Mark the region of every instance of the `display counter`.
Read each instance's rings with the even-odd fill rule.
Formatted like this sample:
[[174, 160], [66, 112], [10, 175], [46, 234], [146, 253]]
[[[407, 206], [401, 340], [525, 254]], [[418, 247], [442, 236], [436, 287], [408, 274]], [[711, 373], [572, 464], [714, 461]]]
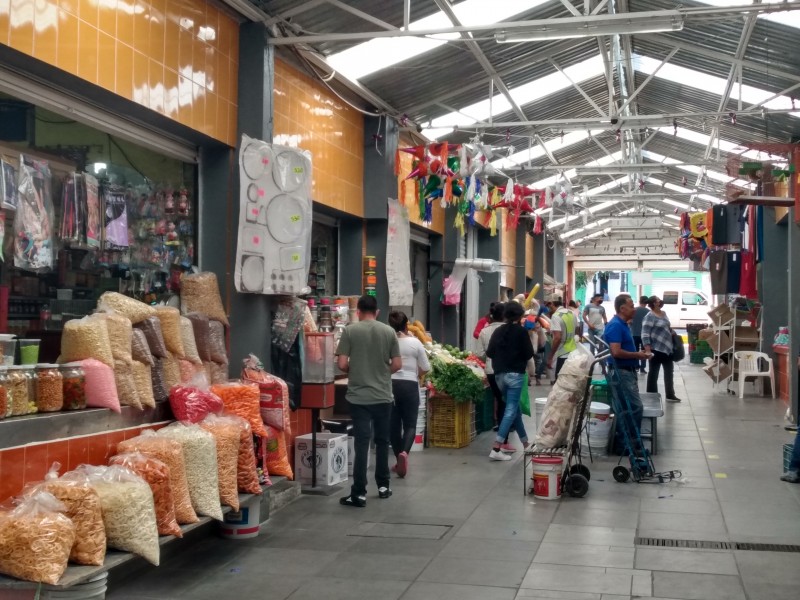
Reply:
[[773, 349], [775, 368], [776, 392], [777, 397], [784, 401], [788, 405], [790, 401], [790, 395], [789, 391], [790, 379], [789, 375], [790, 363], [794, 363], [789, 358], [789, 347], [782, 345], [773, 345]]

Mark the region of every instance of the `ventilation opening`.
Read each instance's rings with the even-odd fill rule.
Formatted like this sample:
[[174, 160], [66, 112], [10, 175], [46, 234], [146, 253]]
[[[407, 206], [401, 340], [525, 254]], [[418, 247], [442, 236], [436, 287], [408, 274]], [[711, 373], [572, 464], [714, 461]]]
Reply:
[[634, 545], [668, 548], [702, 549], [723, 550], [759, 551], [800, 553], [800, 545], [728, 542], [701, 540], [686, 540], [663, 538], [643, 538], [637, 537], [634, 541]]

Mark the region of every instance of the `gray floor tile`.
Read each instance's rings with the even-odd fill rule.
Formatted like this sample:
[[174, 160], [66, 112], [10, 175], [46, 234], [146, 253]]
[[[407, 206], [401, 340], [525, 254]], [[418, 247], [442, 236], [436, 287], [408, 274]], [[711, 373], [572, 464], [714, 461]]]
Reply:
[[402, 596], [402, 600], [514, 600], [516, 593], [515, 589], [496, 587], [450, 584], [420, 581], [411, 585], [406, 593]]
[[634, 549], [629, 547], [619, 548], [612, 548], [600, 546], [591, 546], [580, 544], [566, 544], [542, 543], [534, 559], [533, 563], [544, 563], [566, 565], [626, 568], [634, 568]]
[[346, 548], [348, 552], [367, 554], [411, 555], [431, 557], [440, 553], [443, 548], [448, 544], [448, 539], [434, 541], [430, 540], [394, 539], [389, 544], [386, 540], [379, 538], [349, 538], [357, 540]]
[[593, 570], [572, 568], [568, 570], [555, 568], [551, 565], [534, 564], [528, 571], [521, 587], [539, 590], [551, 590], [573, 592], [603, 593], [621, 595], [629, 595], [631, 591], [632, 579], [631, 575], [611, 573], [599, 573]]
[[621, 598], [629, 600], [631, 596], [611, 596], [594, 593], [569, 592], [549, 590], [538, 590], [521, 588], [516, 596], [516, 600], [602, 600], [607, 597], [614, 598]]
[[630, 527], [635, 523], [636, 511], [625, 511], [602, 509], [593, 509], [573, 504], [568, 507], [560, 508], [551, 522], [555, 524], [572, 525], [593, 525], [600, 523], [608, 527]]
[[741, 576], [745, 583], [758, 584], [776, 583], [783, 585], [793, 585], [796, 591], [800, 586], [800, 555], [793, 553], [744, 551], [735, 551], [735, 557]]
[[658, 571], [667, 571], [689, 573], [702, 573], [728, 575], [737, 575], [738, 571], [735, 559], [732, 553], [727, 551], [717, 552], [694, 550], [651, 548], [640, 548], [636, 550], [635, 564], [636, 568]]
[[475, 559], [484, 559], [488, 557], [492, 560], [524, 562], [530, 563], [539, 548], [539, 544], [526, 541], [512, 540], [480, 539], [464, 537], [455, 537], [447, 543], [439, 556], [444, 556]]
[[[328, 576], [349, 579], [368, 579], [413, 581], [425, 568], [432, 558], [423, 556], [392, 554], [368, 554], [348, 552], [340, 554], [337, 559], [319, 573], [320, 577]], [[386, 542], [391, 545], [391, 540]]]
[[[702, 515], [690, 514], [658, 513], [642, 512], [639, 516], [639, 528], [644, 529], [666, 530], [677, 532], [685, 532], [716, 534], [726, 534], [725, 524], [720, 514], [706, 514]], [[678, 537], [677, 534], [671, 537]]]
[[452, 583], [496, 587], [503, 587], [518, 588], [528, 569], [529, 562], [515, 562], [495, 560], [489, 560], [487, 556], [482, 559], [469, 559], [458, 557], [441, 556], [433, 559], [419, 577], [419, 581], [425, 581], [441, 583]]
[[456, 531], [455, 537], [466, 537], [490, 539], [500, 539], [521, 540], [540, 543], [549, 525], [545, 524], [530, 523], [519, 521], [511, 522], [494, 519], [482, 519], [480, 520], [469, 520]]
[[653, 594], [658, 597], [692, 600], [745, 600], [745, 594], [740, 579], [735, 576], [700, 574], [653, 572]]
[[614, 528], [594, 526], [578, 526], [553, 524], [548, 528], [543, 541], [549, 543], [567, 543], [622, 547], [632, 547], [636, 531], [632, 528]]
[[668, 513], [674, 513], [686, 515], [719, 515], [720, 511], [719, 503], [715, 500], [693, 500], [672, 497], [654, 498], [641, 499], [641, 512]]
[[[353, 580], [327, 577], [321, 578], [307, 578], [305, 583], [289, 596], [289, 600], [319, 600], [323, 598], [327, 600], [351, 600], [355, 598], [378, 598], [390, 600], [396, 600], [400, 598], [409, 586], [408, 582], [384, 580]], [[268, 587], [263, 591], [268, 593]]]
[[338, 551], [311, 550], [304, 550], [281, 548], [253, 548], [250, 552], [229, 563], [227, 567], [242, 569], [258, 569], [261, 574], [274, 575], [289, 575], [312, 576], [322, 571], [338, 557]]
[[309, 578], [298, 576], [290, 576], [272, 577], [265, 581], [263, 573], [256, 572], [221, 573], [207, 579], [188, 589], [182, 596], [196, 600], [217, 600], [230, 597], [233, 590], [238, 598], [258, 598], [264, 596], [266, 591], [270, 600], [284, 600], [303, 585]]

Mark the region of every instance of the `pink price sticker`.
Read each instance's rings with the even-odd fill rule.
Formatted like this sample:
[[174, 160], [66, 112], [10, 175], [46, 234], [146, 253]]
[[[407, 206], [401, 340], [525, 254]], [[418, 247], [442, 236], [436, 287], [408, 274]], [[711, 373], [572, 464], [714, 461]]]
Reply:
[[266, 166], [267, 165], [269, 164], [269, 158], [265, 157], [263, 157], [262, 160], [262, 164]]
[[265, 190], [260, 188], [258, 190], [258, 196], [263, 197], [264, 197], [265, 193]]
[[257, 216], [259, 214], [259, 210], [258, 208], [254, 208], [252, 209], [251, 210], [252, 214]]
[[254, 245], [259, 245], [260, 243], [260, 236], [253, 236], [252, 240]]

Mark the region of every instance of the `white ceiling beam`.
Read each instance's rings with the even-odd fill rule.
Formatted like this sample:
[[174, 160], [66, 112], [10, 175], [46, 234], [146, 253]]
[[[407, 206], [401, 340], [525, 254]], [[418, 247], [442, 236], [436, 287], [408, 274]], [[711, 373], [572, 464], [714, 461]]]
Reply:
[[[278, 22], [286, 20], [310, 10], [325, 2], [327, 0], [309, 0], [309, 1], [289, 9], [282, 13], [264, 21], [266, 25], [271, 25]], [[255, 16], [240, 9], [241, 3], [248, 4], [246, 0], [241, 0], [237, 2], [234, 0], [224, 0], [226, 4], [230, 5], [237, 10], [255, 22], [259, 22], [262, 19], [256, 14], [260, 11], [251, 4], [251, 9], [256, 12]]]
[[400, 31], [395, 27], [388, 23], [354, 7], [348, 5], [338, 0], [324, 0], [329, 4], [353, 15], [361, 19], [376, 25], [388, 31]]
[[562, 4], [566, 7], [571, 14], [575, 16], [583, 16], [581, 12], [573, 5], [568, 1], [570, 0], [560, 0]]
[[572, 80], [569, 76], [555, 61], [551, 59], [550, 62], [554, 68], [566, 78], [569, 82], [595, 109], [601, 117], [606, 117], [607, 115], [591, 97], [581, 88], [579, 84]]
[[659, 229], [663, 224], [663, 219], [659, 216], [655, 217], [612, 217], [604, 226], [616, 230], [638, 230]]
[[674, 55], [679, 51], [675, 47], [661, 62], [656, 68], [633, 92], [630, 96], [620, 108], [618, 112], [622, 113], [638, 95], [650, 82], [656, 75], [661, 68], [669, 62]]

